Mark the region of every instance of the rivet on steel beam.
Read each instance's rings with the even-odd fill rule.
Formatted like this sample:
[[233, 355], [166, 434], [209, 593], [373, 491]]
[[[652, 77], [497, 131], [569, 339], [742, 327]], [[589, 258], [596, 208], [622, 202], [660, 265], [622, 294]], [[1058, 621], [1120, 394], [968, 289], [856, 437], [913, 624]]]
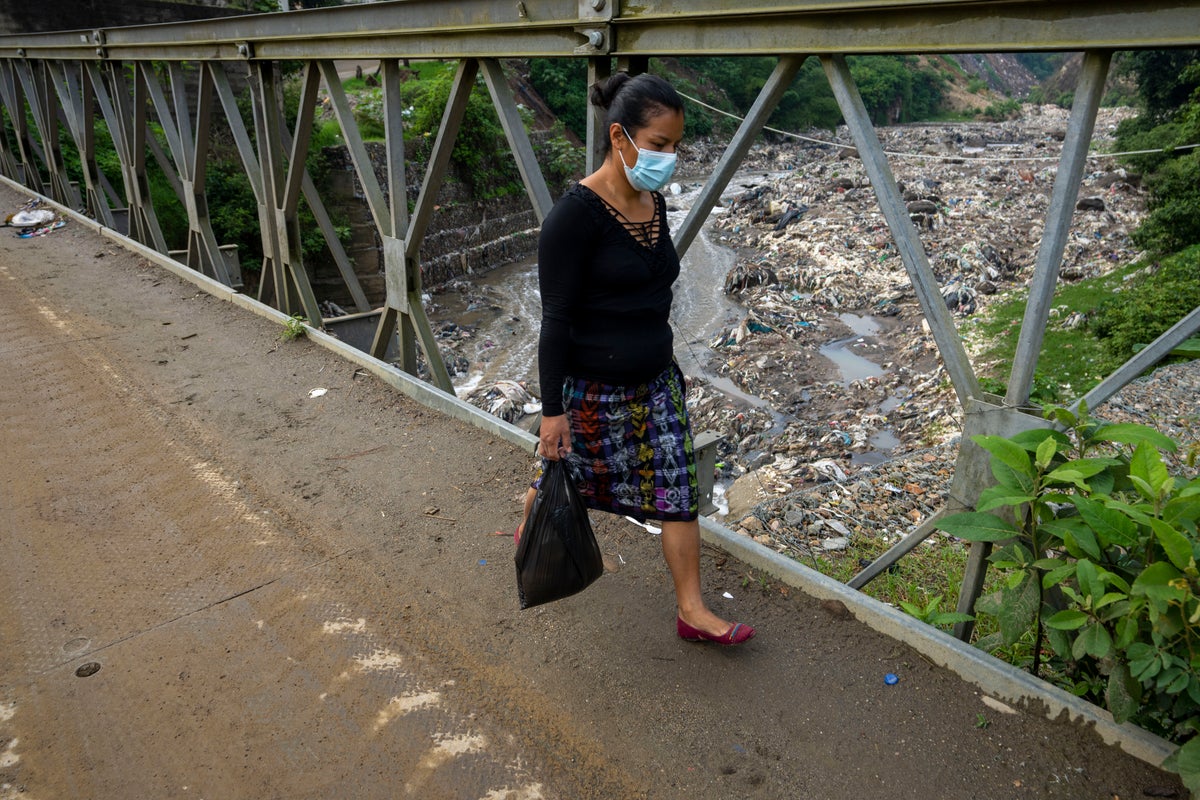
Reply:
[[97, 47], [95, 50], [95, 55], [100, 58], [106, 58], [106, 52], [105, 48], [101, 47]]
[[104, 31], [97, 29], [92, 32], [91, 36], [93, 44], [99, 45], [103, 45], [105, 41], [105, 36]]
[[598, 12], [603, 10], [606, 4], [606, 0], [591, 0], [591, 5], [594, 11]]
[[589, 46], [597, 49], [601, 48], [604, 42], [604, 35], [602, 31], [596, 30], [592, 30], [586, 33]]
[[252, 57], [252, 49], [250, 44], [245, 42], [237, 43], [237, 54], [243, 58], [248, 59]]
[[516, 2], [516, 7], [518, 15], [521, 19], [528, 19], [528, 13], [524, 2]]
[[16, 52], [18, 57], [23, 58], [26, 56], [26, 52], [25, 48], [18, 48]]

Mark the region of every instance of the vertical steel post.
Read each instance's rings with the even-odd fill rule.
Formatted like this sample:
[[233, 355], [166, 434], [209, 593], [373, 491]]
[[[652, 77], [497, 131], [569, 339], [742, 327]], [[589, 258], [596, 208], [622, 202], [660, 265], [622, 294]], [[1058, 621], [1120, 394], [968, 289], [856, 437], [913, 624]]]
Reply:
[[381, 63], [381, 71], [383, 80], [384, 110], [386, 125], [388, 196], [391, 212], [391, 234], [398, 238], [406, 237], [408, 228], [408, 206], [403, 116], [404, 106], [400, 92], [400, 75], [398, 62], [394, 59], [388, 59]]
[[[297, 212], [319, 81], [316, 65], [312, 61], [305, 65], [295, 131], [290, 148], [285, 143], [281, 87], [277, 78], [275, 65], [268, 62], [256, 62], [251, 66], [257, 77], [255, 94], [257, 138], [268, 224], [263, 237], [264, 255], [270, 253], [270, 270], [264, 265], [260, 299], [273, 298], [277, 308], [289, 315], [302, 311], [310, 326], [321, 327], [322, 316], [302, 258]], [[285, 164], [285, 150], [291, 151]]]
[[295, 311], [289, 302], [286, 287], [285, 263], [286, 221], [279, 212], [284, 176], [276, 84], [275, 65], [269, 61], [251, 63], [256, 137], [265, 206], [264, 223], [261, 233], [264, 259], [258, 296], [261, 301], [271, 303], [288, 315]]
[[9, 140], [9, 120], [11, 116], [7, 109], [7, 99], [3, 88], [5, 71], [7, 67], [6, 63], [0, 61], [0, 173], [19, 182], [23, 179], [21, 174]]
[[407, 211], [407, 195], [404, 164], [402, 104], [399, 93], [399, 72], [397, 62], [384, 62], [385, 133], [388, 158], [388, 198], [384, 195], [332, 61], [322, 61], [320, 66], [330, 98], [370, 210], [382, 240], [387, 300], [377, 327], [371, 350], [373, 356], [384, 359], [393, 336], [399, 335], [400, 367], [414, 376], [417, 372], [417, 346], [423, 351], [434, 385], [453, 394], [453, 386], [422, 306], [419, 249], [441, 184], [478, 67], [476, 61], [468, 59], [460, 64], [425, 174], [425, 180], [410, 222]]
[[96, 161], [94, 125], [93, 119], [95, 100], [90, 81], [77, 62], [53, 62], [49, 65], [68, 129], [78, 149], [84, 180], [85, 206], [95, 218], [108, 227], [113, 227], [113, 217], [103, 189], [103, 177]]
[[481, 69], [506, 136], [527, 193], [540, 225], [553, 205], [546, 183], [512, 93], [499, 61], [490, 58], [480, 60]]
[[110, 61], [99, 67], [89, 64], [89, 70], [99, 103], [107, 121], [121, 162], [128, 212], [129, 236], [165, 255], [168, 249], [153, 206], [146, 170], [145, 154], [147, 148], [146, 139], [145, 92], [137, 69], [132, 69], [135, 85], [131, 89], [125, 77], [125, 66], [122, 62]]
[[1085, 55], [1081, 76], [1074, 98], [1066, 137], [1055, 180], [1034, 275], [1015, 353], [1005, 403], [1018, 408], [1027, 404], [1059, 273], [1097, 112], [1103, 94], [1111, 53], [1104, 51], [1088, 51]]
[[750, 109], [692, 207], [687, 217], [674, 236], [674, 245], [682, 258], [743, 160], [768, 119], [791, 84], [806, 58], [801, 55], [781, 57]]
[[192, 114], [188, 105], [188, 90], [181, 65], [173, 62], [167, 66], [172, 95], [169, 102], [151, 65], [146, 63], [141, 64], [143, 76], [171, 155], [170, 161], [164, 153], [160, 158], [165, 172], [174, 172], [178, 180], [178, 190], [188, 221], [185, 264], [231, 287], [232, 281], [211, 226], [204, 190], [212, 98], [211, 81], [207, 70], [201, 69], [196, 111], [196, 126], [193, 134]]
[[[425, 356], [434, 385], [452, 394], [454, 389], [421, 302], [420, 248], [434, 210], [438, 193], [445, 179], [454, 145], [478, 71], [478, 62], [474, 59], [465, 59], [459, 63], [412, 215], [403, 239], [384, 240], [385, 272], [388, 299], [377, 327], [371, 351], [376, 358], [383, 358], [393, 335], [399, 335], [401, 369], [415, 375], [417, 371], [416, 348], [419, 343]], [[388, 136], [402, 136], [402, 121], [398, 113], [388, 115]], [[381, 214], [375, 214], [378, 225]]]
[[42, 181], [32, 157], [27, 120], [25, 102], [16, 73], [15, 61], [3, 60], [0, 64], [0, 100], [2, 100], [13, 128], [19, 162], [15, 166], [19, 174], [18, 179], [26, 186], [40, 186]]
[[821, 60], [833, 91], [849, 127], [887, 223], [907, 271], [961, 404], [965, 404], [969, 398], [980, 396], [981, 390], [952, 318], [938, 289], [937, 282], [865, 107], [843, 56], [823, 56]]
[[59, 132], [57, 102], [57, 92], [51, 91], [52, 83], [46, 61], [18, 62], [17, 71], [29, 102], [36, 130], [41, 142], [40, 149], [43, 163], [47, 172], [46, 185], [30, 187], [38, 191], [47, 194], [63, 205], [74, 208], [79, 207], [79, 198], [70, 185], [59, 143]]
[[[191, 184], [188, 196], [189, 232], [188, 257], [190, 266], [195, 269], [205, 266], [214, 278], [231, 287], [236, 283], [228, 268], [212, 227], [206, 193], [207, 168], [210, 145], [212, 111], [214, 103], [214, 91], [210, 72], [202, 67], [200, 71], [196, 104], [194, 144], [189, 147], [190, 162], [187, 166]], [[182, 92], [184, 87], [180, 83], [172, 92]]]
[[590, 174], [601, 166], [604, 156], [605, 143], [608, 138], [608, 132], [605, 123], [603, 111], [593, 106], [590, 101], [591, 87], [608, 80], [612, 74], [612, 59], [608, 56], [588, 58], [587, 86], [584, 91], [587, 124], [586, 137], [586, 153], [585, 174]]

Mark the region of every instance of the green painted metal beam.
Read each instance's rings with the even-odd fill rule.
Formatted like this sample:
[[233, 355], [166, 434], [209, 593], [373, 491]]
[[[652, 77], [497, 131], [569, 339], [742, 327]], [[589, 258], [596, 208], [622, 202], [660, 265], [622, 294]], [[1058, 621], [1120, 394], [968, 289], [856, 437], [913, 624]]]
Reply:
[[613, 13], [617, 0], [455, 0], [398, 0], [333, 8], [134, 27], [0, 36], [0, 58], [223, 60], [510, 57], [687, 54], [701, 55], [910, 53], [1151, 49], [1200, 45], [1200, 6], [1193, 0], [1147, 0], [1133, 5], [1123, 0], [857, 0], [768, 1], [742, 5], [719, 0], [644, 0], [624, 3]]
[[686, 14], [678, 3], [649, 3], [649, 8], [616, 18], [614, 54], [753, 55], [791, 53], [827, 54], [1058, 51], [1109, 49], [1156, 49], [1194, 45], [1200, 38], [1200, 7], [1194, 2], [1152, 2], [1133, 4], [1112, 0], [1089, 2], [977, 2], [836, 4], [832, 3], [777, 3], [768, 11], [761, 2], [747, 12], [721, 13], [714, 1], [690, 3]]

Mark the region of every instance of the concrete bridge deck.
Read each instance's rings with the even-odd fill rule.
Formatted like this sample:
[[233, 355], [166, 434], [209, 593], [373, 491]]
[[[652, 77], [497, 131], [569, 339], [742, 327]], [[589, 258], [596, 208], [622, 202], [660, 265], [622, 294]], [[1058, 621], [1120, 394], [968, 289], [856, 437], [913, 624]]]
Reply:
[[[756, 624], [760, 636], [737, 652], [686, 644], [673, 636], [671, 587], [655, 541], [639, 529], [608, 518], [597, 527], [603, 549], [617, 569], [580, 596], [529, 612], [517, 610], [509, 539], [490, 532], [514, 525], [530, 458], [508, 443], [421, 406], [310, 341], [280, 341], [278, 326], [208, 295], [78, 224], [30, 241], [0, 233], [0, 684], [0, 798], [602, 798], [1133, 798], [1155, 788], [1183, 792], [1176, 779], [1102, 742], [1093, 731], [1026, 710], [1009, 715], [983, 704], [981, 690], [829, 604], [782, 585], [717, 550], [705, 548], [706, 593], [723, 614]], [[0, 208], [16, 208], [25, 198], [0, 186]]]

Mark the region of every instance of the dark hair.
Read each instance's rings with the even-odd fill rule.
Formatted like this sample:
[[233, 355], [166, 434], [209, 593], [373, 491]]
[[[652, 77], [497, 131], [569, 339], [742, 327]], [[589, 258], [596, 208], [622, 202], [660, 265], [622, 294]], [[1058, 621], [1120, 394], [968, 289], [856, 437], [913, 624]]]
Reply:
[[664, 79], [647, 73], [631, 76], [625, 72], [618, 72], [602, 83], [594, 84], [590, 91], [590, 100], [593, 105], [605, 111], [604, 118], [605, 135], [602, 141], [601, 154], [606, 158], [611, 149], [611, 139], [606, 133], [613, 123], [620, 123], [632, 135], [647, 125], [649, 120], [669, 111], [683, 111], [683, 102], [676, 90]]

